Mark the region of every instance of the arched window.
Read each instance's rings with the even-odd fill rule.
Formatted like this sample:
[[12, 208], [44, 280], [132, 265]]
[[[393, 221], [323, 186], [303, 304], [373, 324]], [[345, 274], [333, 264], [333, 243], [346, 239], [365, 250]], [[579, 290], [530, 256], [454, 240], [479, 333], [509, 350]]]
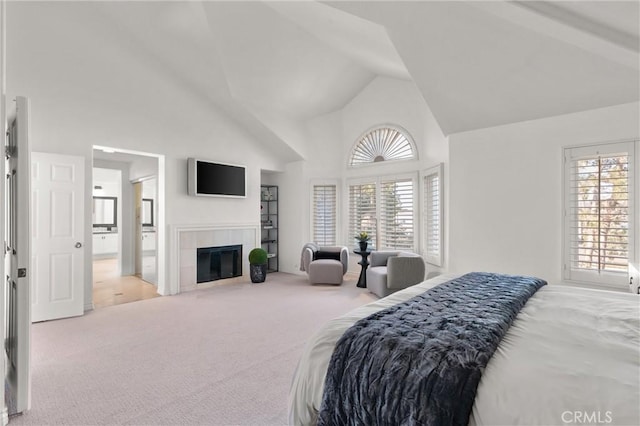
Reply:
[[352, 151], [349, 161], [349, 166], [356, 166], [360, 165], [394, 160], [411, 159], [417, 159], [415, 145], [409, 134], [403, 129], [399, 127], [391, 125], [385, 125], [376, 127], [368, 131], [358, 139]]

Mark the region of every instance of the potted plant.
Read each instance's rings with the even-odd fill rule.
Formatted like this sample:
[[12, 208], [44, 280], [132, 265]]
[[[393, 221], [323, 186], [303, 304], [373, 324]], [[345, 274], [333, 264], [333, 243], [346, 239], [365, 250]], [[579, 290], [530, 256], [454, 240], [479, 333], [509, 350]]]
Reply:
[[356, 235], [356, 239], [359, 243], [359, 247], [361, 251], [365, 251], [367, 248], [369, 240], [370, 242], [370, 237], [366, 231], [361, 231], [360, 233]]
[[267, 265], [268, 257], [267, 253], [264, 249], [260, 248], [254, 248], [249, 252], [250, 273], [251, 283], [261, 283], [265, 281], [267, 272]]

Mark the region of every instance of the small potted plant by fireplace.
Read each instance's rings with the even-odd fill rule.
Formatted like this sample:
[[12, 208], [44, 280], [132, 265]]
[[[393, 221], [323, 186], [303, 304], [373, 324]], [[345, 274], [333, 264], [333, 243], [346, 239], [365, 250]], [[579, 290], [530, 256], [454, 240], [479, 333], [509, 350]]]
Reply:
[[249, 252], [250, 273], [251, 283], [261, 283], [265, 281], [267, 272], [267, 262], [268, 258], [267, 253], [264, 249], [260, 248], [254, 248]]

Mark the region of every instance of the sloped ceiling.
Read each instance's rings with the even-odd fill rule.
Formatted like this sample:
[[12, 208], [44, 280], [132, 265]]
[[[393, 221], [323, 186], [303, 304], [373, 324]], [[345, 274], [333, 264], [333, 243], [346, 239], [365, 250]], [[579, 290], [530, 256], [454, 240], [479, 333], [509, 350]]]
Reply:
[[638, 100], [639, 84], [638, 37], [638, 2], [571, 2], [564, 7], [544, 2], [529, 2], [524, 6], [514, 2], [385, 2], [370, 4], [363, 2], [335, 2], [331, 6], [383, 25], [445, 134], [449, 134], [630, 102]]
[[[236, 2], [198, 1], [146, 2], [71, 2], [33, 3], [9, 2], [7, 20], [34, 33], [42, 32], [34, 23], [33, 15], [43, 11], [57, 23], [47, 27], [46, 38], [65, 40], [59, 49], [75, 50], [69, 43], [88, 44], [105, 38], [105, 28], [118, 38], [122, 49], [130, 49], [142, 61], [160, 69], [202, 104], [223, 112], [288, 162], [306, 157], [305, 121], [342, 108], [377, 76], [413, 80], [445, 134], [449, 134], [636, 101], [640, 98], [639, 72], [640, 68], [639, 1], [514, 2], [442, 1]], [[102, 30], [92, 33], [92, 25], [83, 25], [80, 37], [76, 23], [103, 21]], [[8, 35], [9, 43], [21, 43]], [[47, 48], [56, 49], [54, 40]], [[69, 80], [75, 82], [71, 70]]]

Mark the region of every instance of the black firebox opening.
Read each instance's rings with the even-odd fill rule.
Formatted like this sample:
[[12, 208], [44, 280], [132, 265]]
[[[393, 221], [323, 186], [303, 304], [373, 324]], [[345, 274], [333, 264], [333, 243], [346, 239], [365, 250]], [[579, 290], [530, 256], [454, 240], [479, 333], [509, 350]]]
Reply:
[[242, 245], [232, 245], [228, 246], [224, 246], [200, 248], [197, 249], [197, 283], [207, 282], [222, 279], [236, 277], [242, 275]]

